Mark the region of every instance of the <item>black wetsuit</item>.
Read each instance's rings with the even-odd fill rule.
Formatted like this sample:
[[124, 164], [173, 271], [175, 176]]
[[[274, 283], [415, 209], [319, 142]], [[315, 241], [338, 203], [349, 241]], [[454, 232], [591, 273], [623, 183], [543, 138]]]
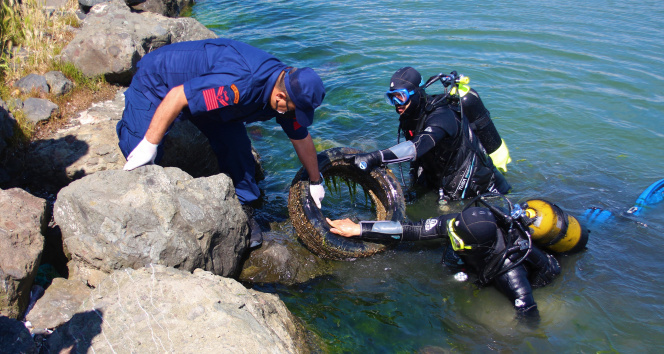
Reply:
[[[488, 113], [477, 96], [470, 96], [464, 103], [464, 115], [462, 116], [460, 106], [448, 99], [422, 94], [418, 101], [411, 102], [416, 106], [408, 109], [412, 112], [402, 118], [401, 127], [407, 140], [412, 142], [416, 148], [416, 158], [411, 163], [411, 176], [414, 185], [423, 186], [428, 189], [443, 190], [445, 199], [458, 200], [473, 197], [486, 192], [508, 193], [511, 187], [500, 172], [496, 168], [478, 138], [472, 130], [466, 115], [470, 113], [478, 115], [477, 124], [483, 122]], [[482, 106], [477, 105], [478, 100]], [[476, 100], [469, 100], [476, 97]]]
[[[483, 286], [491, 284], [508, 297], [519, 315], [533, 319], [539, 318], [537, 307], [531, 289], [549, 284], [560, 272], [559, 263], [553, 256], [544, 252], [531, 243], [526, 235], [517, 228], [506, 229], [497, 225], [492, 232], [476, 235], [477, 241], [470, 250], [452, 251], [451, 247], [446, 247], [446, 265], [458, 268], [458, 264], [451, 265], [449, 254], [462, 260], [461, 269], [478, 275], [478, 285]], [[402, 223], [386, 221], [361, 222], [362, 231], [361, 238], [374, 241], [399, 239], [405, 241], [414, 241], [436, 239], [442, 239], [449, 245], [448, 222], [460, 214], [448, 214], [414, 223]], [[490, 213], [489, 209], [479, 207], [485, 212]]]

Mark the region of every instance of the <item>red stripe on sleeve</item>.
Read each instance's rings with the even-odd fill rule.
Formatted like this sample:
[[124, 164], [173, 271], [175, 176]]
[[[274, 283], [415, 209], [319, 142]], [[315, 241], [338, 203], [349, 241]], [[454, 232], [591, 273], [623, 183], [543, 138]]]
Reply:
[[216, 93], [214, 89], [207, 89], [202, 92], [205, 100], [206, 107], [208, 111], [219, 108]]

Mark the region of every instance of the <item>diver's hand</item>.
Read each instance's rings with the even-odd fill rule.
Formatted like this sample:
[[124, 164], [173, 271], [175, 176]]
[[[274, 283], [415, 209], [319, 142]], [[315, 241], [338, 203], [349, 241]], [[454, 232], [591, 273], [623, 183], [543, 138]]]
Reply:
[[367, 153], [349, 154], [345, 154], [343, 157], [344, 161], [353, 164], [358, 168], [363, 171], [369, 171], [375, 167], [382, 165], [383, 164], [381, 151], [377, 150], [372, 152]]
[[341, 220], [330, 220], [329, 218], [325, 218], [331, 227], [330, 232], [346, 237], [360, 236], [361, 232], [361, 226], [355, 223], [348, 218]]
[[321, 203], [324, 198], [325, 194], [325, 190], [322, 184], [314, 185], [315, 184], [310, 184], [310, 194], [318, 208], [321, 209]]
[[138, 167], [145, 165], [154, 163], [157, 153], [158, 144], [154, 144], [150, 143], [147, 139], [143, 138], [143, 139], [134, 149], [127, 158], [127, 162], [123, 168], [126, 171], [132, 170]]

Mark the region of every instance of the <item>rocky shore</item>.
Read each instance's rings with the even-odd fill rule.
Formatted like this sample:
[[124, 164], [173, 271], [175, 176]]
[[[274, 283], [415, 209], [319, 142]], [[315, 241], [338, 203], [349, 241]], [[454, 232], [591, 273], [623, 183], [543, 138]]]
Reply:
[[[241, 282], [300, 283], [322, 274], [331, 265], [312, 254], [297, 242], [289, 224], [269, 225], [263, 247], [249, 251], [247, 222], [229, 177], [218, 173], [217, 163], [206, 139], [190, 122], [177, 122], [170, 133], [162, 166], [145, 166], [132, 171], [121, 171], [125, 161], [118, 147], [115, 126], [122, 114], [124, 99], [122, 88], [114, 99], [92, 105], [46, 139], [34, 141], [21, 159], [6, 159], [0, 167], [0, 307], [0, 347], [13, 352], [177, 352], [302, 352], [315, 351], [315, 341], [277, 296], [247, 289]], [[79, 0], [83, 24], [61, 55], [61, 60], [73, 63], [86, 75], [104, 75], [108, 82], [127, 86], [142, 55], [169, 43], [216, 37], [214, 33], [193, 19], [177, 17], [187, 0], [104, 1]], [[41, 76], [37, 74], [21, 82], [22, 87], [67, 91], [68, 80], [56, 72]], [[0, 101], [0, 154], [5, 150], [15, 123], [7, 105]]]

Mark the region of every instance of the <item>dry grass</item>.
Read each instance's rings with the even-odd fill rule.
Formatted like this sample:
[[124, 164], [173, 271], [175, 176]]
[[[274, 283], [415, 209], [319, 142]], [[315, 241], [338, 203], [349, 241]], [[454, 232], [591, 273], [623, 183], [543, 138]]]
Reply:
[[[78, 0], [69, 0], [64, 8], [50, 14], [43, 10], [42, 0], [24, 0], [20, 3], [16, 0], [0, 0], [4, 3], [1, 21], [2, 38], [0, 44], [2, 48], [2, 56], [0, 65], [2, 84], [0, 88], [0, 98], [9, 103], [16, 99], [24, 100], [30, 97], [36, 97], [48, 99], [60, 106], [60, 113], [45, 123], [41, 123], [36, 126], [26, 120], [20, 111], [11, 111], [19, 124], [12, 145], [22, 145], [36, 139], [43, 139], [63, 125], [78, 112], [87, 108], [93, 103], [112, 98], [119, 88], [106, 83], [102, 77], [92, 78], [85, 77], [72, 64], [62, 63], [56, 58], [75, 35], [73, 29], [81, 24], [75, 12], [78, 7]], [[16, 81], [31, 73], [42, 74], [54, 70], [60, 71], [75, 84], [73, 91], [61, 97], [40, 93], [21, 93], [13, 86]]]
[[23, 0], [20, 4], [15, 0], [6, 0], [13, 4], [13, 9], [11, 13], [15, 21], [20, 23], [20, 27], [9, 26], [12, 33], [7, 35], [12, 39], [4, 45], [8, 55], [7, 59], [8, 65], [5, 75], [6, 82], [11, 83], [30, 73], [45, 72], [49, 70], [55, 58], [74, 36], [71, 27], [79, 27], [80, 23], [75, 13], [78, 6], [77, 0], [69, 0], [64, 8], [49, 15], [43, 8], [41, 4], [43, 0]]

